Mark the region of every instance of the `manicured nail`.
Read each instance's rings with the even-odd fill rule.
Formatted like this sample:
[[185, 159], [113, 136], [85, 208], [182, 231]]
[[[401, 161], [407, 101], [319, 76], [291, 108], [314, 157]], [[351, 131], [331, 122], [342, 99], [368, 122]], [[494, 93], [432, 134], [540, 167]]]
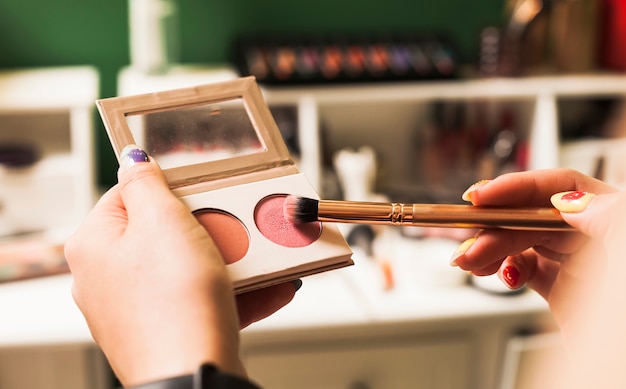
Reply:
[[512, 290], [518, 287], [520, 276], [520, 272], [515, 266], [509, 265], [504, 268], [501, 273], [501, 278]]
[[492, 180], [484, 179], [483, 179], [471, 185], [462, 195], [462, 200], [470, 202], [471, 200], [471, 195], [474, 191], [490, 182]]
[[466, 240], [460, 244], [453, 254], [451, 259], [450, 266], [454, 267], [458, 265], [456, 260], [460, 257], [465, 254], [467, 250], [471, 247], [476, 240], [478, 238], [474, 237], [473, 237]]
[[144, 162], [148, 162], [149, 158], [145, 151], [144, 151], [139, 147], [135, 145], [130, 144], [130, 145], [125, 146], [120, 155], [120, 170], [124, 170], [137, 163]]
[[595, 196], [593, 193], [578, 191], [569, 191], [567, 192], [562, 192], [554, 194], [550, 199], [554, 207], [558, 209], [559, 211], [567, 213], [575, 213], [582, 212], [587, 207], [589, 203]]
[[302, 287], [303, 283], [301, 279], [296, 279], [292, 281], [293, 286], [294, 284], [295, 292], [296, 292]]

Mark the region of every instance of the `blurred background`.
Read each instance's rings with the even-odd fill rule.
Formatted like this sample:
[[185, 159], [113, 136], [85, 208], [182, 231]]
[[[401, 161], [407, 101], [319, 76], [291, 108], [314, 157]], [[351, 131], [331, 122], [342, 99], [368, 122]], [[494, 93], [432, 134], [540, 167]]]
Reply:
[[[441, 37], [454, 48], [454, 61], [460, 70], [455, 76], [511, 75], [624, 70], [626, 60], [622, 59], [623, 32], [620, 23], [623, 7], [618, 0], [548, 0], [544, 1], [478, 0], [470, 3], [460, 0], [448, 0], [415, 2], [391, 1], [383, 5], [379, 2], [338, 2], [324, 0], [310, 4], [297, 4], [287, 1], [273, 0], [262, 3], [236, 0], [227, 2], [163, 2], [174, 8], [174, 24], [166, 27], [171, 52], [167, 60], [184, 64], [236, 64], [236, 42], [242, 37], [268, 36], [274, 38], [304, 35], [308, 38], [323, 37], [341, 44], [341, 38], [347, 36], [376, 40], [393, 34]], [[4, 1], [1, 8], [0, 34], [5, 37], [0, 43], [0, 68], [8, 69], [76, 65], [92, 65], [99, 73], [99, 97], [117, 96], [118, 71], [131, 64], [128, 2], [108, 2], [95, 4], [71, 0], [62, 6], [37, 0]], [[116, 164], [98, 119], [95, 132], [97, 159], [97, 180], [100, 185], [109, 186], [115, 181]], [[504, 54], [499, 42], [508, 41]]]
[[[504, 3], [499, 0], [481, 0], [469, 4], [461, 0], [428, 1], [416, 3], [393, 1], [383, 5], [378, 1], [341, 3], [325, 0], [313, 3], [296, 3], [284, 0], [275, 0], [261, 3], [252, 1], [236, 0], [227, 2], [173, 2], [177, 13], [176, 41], [177, 49], [176, 61], [183, 63], [226, 63], [233, 60], [234, 42], [242, 34], [263, 33], [282, 34], [309, 33], [317, 35], [350, 33], [367, 34], [385, 33], [398, 31], [439, 32], [449, 35], [470, 62], [478, 55], [478, 36], [484, 26], [500, 24], [504, 19]], [[0, 68], [10, 68], [71, 65], [93, 65], [98, 69], [101, 79], [101, 97], [115, 97], [118, 72], [130, 63], [129, 38], [129, 4], [124, 1], [94, 3], [71, 0], [63, 5], [36, 0], [6, 1], [1, 7], [1, 35], [6, 38], [1, 41]], [[116, 166], [104, 131], [96, 131], [99, 155], [98, 178], [100, 183], [108, 185], [115, 181]]]

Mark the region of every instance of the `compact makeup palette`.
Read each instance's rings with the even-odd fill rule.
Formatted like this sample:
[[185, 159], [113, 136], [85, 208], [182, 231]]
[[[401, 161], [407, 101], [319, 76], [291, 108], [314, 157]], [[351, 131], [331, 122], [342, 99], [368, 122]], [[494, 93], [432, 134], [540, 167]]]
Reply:
[[244, 77], [232, 81], [134, 96], [101, 99], [96, 102], [117, 158], [127, 144], [137, 144], [160, 164], [168, 180], [171, 189], [188, 207], [213, 238], [225, 261], [237, 294], [324, 271], [352, 265], [352, 252], [335, 225], [321, 223], [293, 224], [283, 216], [283, 204], [288, 194], [319, 198], [303, 173], [299, 172], [290, 155], [254, 77]]

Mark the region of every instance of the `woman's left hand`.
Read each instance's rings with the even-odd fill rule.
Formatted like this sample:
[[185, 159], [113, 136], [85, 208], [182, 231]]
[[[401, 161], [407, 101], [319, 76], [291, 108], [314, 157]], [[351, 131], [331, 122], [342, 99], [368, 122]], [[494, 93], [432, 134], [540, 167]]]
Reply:
[[123, 385], [135, 385], [167, 377], [193, 373], [202, 363], [212, 362], [225, 372], [242, 376], [247, 375], [239, 357], [239, 329], [272, 313], [290, 301], [295, 293], [294, 284], [288, 283], [238, 296], [236, 301], [223, 259], [207, 232], [181, 201], [172, 194], [161, 169], [138, 148], [124, 150], [118, 184], [104, 194], [78, 230], [66, 245], [66, 257], [74, 278], [72, 293], [88, 324], [93, 337], [105, 354]]

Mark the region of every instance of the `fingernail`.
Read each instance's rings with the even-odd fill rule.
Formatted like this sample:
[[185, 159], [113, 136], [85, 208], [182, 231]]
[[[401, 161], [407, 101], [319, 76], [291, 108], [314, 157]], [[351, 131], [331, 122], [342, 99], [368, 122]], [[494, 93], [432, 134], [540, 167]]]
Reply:
[[470, 202], [471, 200], [471, 195], [474, 191], [490, 182], [492, 180], [484, 179], [483, 179], [471, 185], [462, 195], [462, 200]]
[[551, 196], [551, 202], [555, 208], [562, 212], [569, 213], [575, 213], [582, 212], [587, 207], [589, 203], [595, 196], [593, 193], [578, 191], [569, 191], [567, 192], [563, 192], [557, 193]]
[[454, 267], [458, 265], [456, 260], [460, 257], [465, 254], [465, 253], [473, 244], [476, 241], [477, 237], [473, 237], [466, 240], [460, 244], [453, 254], [451, 259], [450, 266]]
[[303, 283], [301, 279], [296, 279], [292, 281], [293, 286], [294, 284], [295, 292], [296, 292], [301, 288]]
[[515, 266], [509, 265], [504, 268], [501, 273], [501, 278], [512, 290], [518, 287], [520, 276], [520, 272]]
[[148, 162], [149, 158], [145, 151], [143, 151], [140, 147], [136, 145], [131, 144], [126, 146], [125, 146], [120, 155], [120, 170], [125, 170], [137, 163], [144, 162]]

